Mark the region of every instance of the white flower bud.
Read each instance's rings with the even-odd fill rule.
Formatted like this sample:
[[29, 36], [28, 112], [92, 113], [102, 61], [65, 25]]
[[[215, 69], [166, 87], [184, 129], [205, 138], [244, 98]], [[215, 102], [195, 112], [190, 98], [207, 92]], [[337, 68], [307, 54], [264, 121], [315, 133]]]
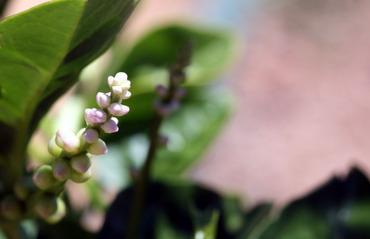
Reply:
[[128, 90], [131, 86], [131, 82], [126, 78], [128, 78], [126, 73], [120, 72], [116, 74], [115, 77], [111, 76], [108, 77], [108, 85], [112, 88], [114, 86], [121, 86], [123, 90]]
[[84, 117], [87, 124], [90, 125], [94, 126], [105, 122], [107, 117], [105, 112], [101, 110], [94, 108], [90, 108], [92, 109], [86, 109], [85, 112]]
[[102, 155], [106, 154], [108, 150], [106, 145], [104, 141], [100, 139], [98, 141], [89, 146], [87, 150], [90, 154], [95, 155]]
[[119, 131], [119, 128], [117, 124], [117, 118], [113, 119], [112, 118], [110, 119], [102, 125], [101, 124], [101, 128], [104, 132], [109, 134], [114, 133]]
[[89, 128], [89, 129], [86, 130], [83, 134], [83, 138], [87, 143], [91, 144], [95, 142], [99, 139], [99, 133], [94, 129]]
[[122, 98], [123, 90], [121, 86], [113, 86], [112, 89], [112, 93], [120, 98]]
[[77, 172], [82, 174], [87, 172], [91, 166], [91, 162], [90, 158], [86, 155], [81, 155], [72, 158], [70, 164], [71, 162], [71, 167]]
[[117, 103], [112, 103], [114, 104], [111, 104], [108, 108], [109, 113], [114, 116], [122, 116], [128, 113], [130, 109], [129, 108], [128, 106]]
[[58, 159], [54, 162], [53, 167], [53, 173], [54, 177], [60, 181], [64, 181], [67, 180], [71, 173], [71, 170], [69, 165], [67, 161], [63, 159]]
[[101, 92], [98, 92], [96, 96], [96, 100], [98, 105], [99, 105], [99, 107], [103, 108], [103, 109], [108, 107], [110, 104], [111, 100], [109, 95]]
[[125, 93], [122, 98], [123, 99], [127, 99], [131, 97], [132, 93], [131, 92], [127, 90], [126, 92], [125, 90]]
[[60, 147], [65, 151], [69, 153], [77, 153], [79, 150], [80, 145], [80, 141], [79, 137], [77, 137], [75, 133], [69, 130], [64, 130], [58, 130], [55, 140], [56, 144]]
[[49, 165], [43, 165], [37, 169], [33, 176], [33, 181], [37, 187], [43, 190], [49, 189], [51, 187], [55, 185], [56, 181], [55, 177], [53, 175], [53, 171], [51, 166]]

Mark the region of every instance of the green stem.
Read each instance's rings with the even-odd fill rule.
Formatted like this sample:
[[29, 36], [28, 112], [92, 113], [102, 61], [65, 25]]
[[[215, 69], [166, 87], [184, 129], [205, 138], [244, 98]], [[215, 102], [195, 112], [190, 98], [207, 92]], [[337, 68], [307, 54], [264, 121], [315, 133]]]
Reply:
[[127, 229], [126, 237], [124, 238], [134, 239], [138, 238], [141, 219], [146, 196], [147, 196], [147, 189], [149, 184], [150, 178], [150, 174], [151, 170], [156, 154], [159, 136], [159, 132], [161, 124], [162, 124], [163, 118], [157, 115], [153, 121], [152, 127], [150, 131], [150, 144], [146, 159], [142, 169], [134, 185], [134, 191], [132, 199], [132, 208], [129, 217], [129, 223]]
[[[166, 115], [161, 114], [160, 112], [156, 112], [156, 114], [152, 121], [152, 123], [149, 134], [150, 143], [149, 148], [145, 162], [134, 183], [133, 195], [131, 203], [132, 205], [129, 216], [127, 229], [125, 238], [131, 239], [135, 239], [139, 238], [139, 233], [140, 225], [150, 180], [152, 166], [154, 162], [157, 150], [160, 143], [160, 128]], [[165, 96], [160, 99], [160, 107], [170, 107], [175, 102], [179, 100], [177, 95], [185, 78], [185, 69], [189, 64], [191, 53], [191, 45], [187, 43], [183, 50], [182, 49], [176, 62], [169, 70], [169, 85]]]

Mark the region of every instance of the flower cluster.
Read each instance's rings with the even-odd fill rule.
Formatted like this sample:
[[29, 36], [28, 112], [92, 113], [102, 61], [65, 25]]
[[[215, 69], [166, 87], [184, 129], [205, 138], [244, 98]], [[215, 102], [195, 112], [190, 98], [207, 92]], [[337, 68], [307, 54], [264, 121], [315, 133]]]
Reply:
[[[115, 133], [119, 130], [117, 117], [123, 116], [129, 112], [129, 107], [122, 104], [123, 100], [127, 99], [131, 96], [130, 87], [132, 86], [125, 73], [121, 72], [114, 76], [108, 76], [108, 84], [110, 88], [110, 92], [105, 93], [99, 92], [96, 96], [96, 102], [99, 107], [86, 109], [84, 113], [84, 118], [87, 126], [79, 131], [77, 134], [69, 130], [59, 130], [53, 138], [49, 141], [48, 150], [56, 159], [49, 165], [43, 165], [36, 170], [32, 178], [34, 184], [42, 192], [38, 194], [40, 198], [33, 204], [34, 212], [42, 218], [52, 222], [57, 221], [63, 217], [65, 213], [65, 207], [63, 202], [58, 196], [63, 190], [64, 185], [67, 180], [71, 180], [77, 183], [82, 183], [89, 179], [91, 175], [91, 155], [101, 155], [107, 153], [107, 147], [104, 141], [99, 137], [104, 133], [110, 134]], [[17, 196], [23, 200], [27, 200], [27, 196], [19, 186], [15, 191]]]

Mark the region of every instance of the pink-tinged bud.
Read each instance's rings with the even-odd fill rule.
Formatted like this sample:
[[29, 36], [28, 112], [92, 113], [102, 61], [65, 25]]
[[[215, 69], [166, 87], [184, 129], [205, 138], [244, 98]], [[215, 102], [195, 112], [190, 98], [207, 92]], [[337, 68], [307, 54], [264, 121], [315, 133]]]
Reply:
[[56, 144], [60, 147], [65, 151], [69, 153], [77, 153], [79, 150], [80, 145], [80, 141], [79, 137], [77, 137], [75, 133], [69, 130], [58, 130], [55, 140]]
[[51, 155], [55, 157], [59, 157], [61, 155], [62, 151], [63, 151], [61, 147], [59, 147], [56, 143], [56, 136], [54, 135], [52, 139], [49, 141], [48, 146], [48, 151]]
[[95, 142], [99, 139], [99, 133], [94, 129], [90, 129], [92, 128], [88, 129], [83, 133], [83, 138], [87, 143], [91, 144]]
[[175, 95], [175, 99], [179, 100], [183, 98], [186, 94], [187, 93], [185, 89], [184, 88], [180, 88], [176, 91]]
[[36, 171], [33, 176], [33, 181], [37, 187], [41, 189], [41, 190], [45, 190], [50, 188], [55, 185], [56, 181], [55, 177], [53, 175], [53, 170], [51, 166], [49, 165], [44, 165], [39, 168]]
[[156, 85], [155, 91], [158, 95], [159, 96], [163, 98], [164, 97], [167, 95], [167, 91], [168, 91], [167, 87], [166, 87], [162, 85], [158, 85], [157, 87]]
[[175, 101], [168, 104], [164, 104], [161, 102], [157, 102], [155, 105], [155, 109], [157, 113], [158, 114], [163, 117], [167, 117], [168, 116], [177, 109], [179, 108], [179, 103], [176, 101]]
[[109, 134], [114, 133], [119, 131], [119, 127], [118, 126], [116, 120], [115, 120], [111, 118], [107, 122], [102, 125], [101, 124], [101, 128], [104, 132]]
[[98, 141], [89, 146], [87, 150], [90, 154], [97, 155], [103, 155], [107, 153], [108, 151], [107, 147], [104, 141], [100, 139]]
[[99, 107], [103, 108], [107, 108], [110, 104], [111, 101], [110, 96], [104, 93], [100, 92], [98, 92], [96, 96], [96, 100], [98, 105], [99, 105]]
[[117, 103], [112, 103], [114, 104], [111, 104], [108, 108], [109, 113], [114, 116], [122, 116], [128, 113], [130, 109], [129, 108], [128, 106]]
[[112, 119], [117, 125], [119, 122], [118, 118], [114, 117], [111, 117], [111, 121]]
[[92, 109], [86, 109], [85, 112], [85, 120], [88, 125], [92, 125], [93, 126], [104, 123], [106, 121], [107, 117], [105, 112], [101, 110], [94, 108], [90, 108]]
[[77, 172], [82, 174], [87, 172], [91, 166], [91, 162], [90, 158], [86, 155], [81, 155], [79, 156], [73, 157], [71, 160], [71, 167]]
[[81, 183], [85, 182], [89, 179], [90, 179], [92, 173], [91, 172], [91, 168], [90, 168], [84, 173], [79, 173], [75, 171], [72, 172], [70, 179], [75, 182], [77, 183]]
[[56, 179], [60, 181], [64, 181], [67, 180], [71, 173], [71, 169], [67, 161], [63, 159], [58, 159], [54, 162], [53, 167], [53, 174]]
[[37, 215], [43, 219], [46, 220], [50, 217], [57, 212], [58, 206], [58, 200], [57, 198], [53, 196], [49, 196], [43, 195], [42, 197], [35, 201], [34, 209]]

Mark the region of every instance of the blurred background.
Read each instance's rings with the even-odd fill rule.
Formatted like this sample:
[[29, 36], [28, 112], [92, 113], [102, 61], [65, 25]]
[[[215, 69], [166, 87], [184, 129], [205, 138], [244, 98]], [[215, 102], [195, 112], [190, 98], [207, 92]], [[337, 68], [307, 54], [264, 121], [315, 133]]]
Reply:
[[[131, 18], [121, 36], [122, 40], [129, 42], [137, 39], [150, 29], [171, 22], [187, 22], [192, 24], [217, 28], [230, 32], [237, 41], [233, 59], [228, 70], [224, 74], [219, 76], [233, 91], [235, 105], [229, 121], [216, 141], [209, 149], [203, 160], [196, 163], [188, 173], [190, 177], [217, 190], [242, 196], [247, 201], [253, 203], [272, 200], [277, 204], [282, 205], [316, 188], [335, 174], [344, 176], [352, 165], [358, 165], [369, 173], [370, 129], [370, 106], [369, 102], [370, 82], [370, 32], [367, 27], [370, 17], [370, 2], [363, 0], [285, 0], [277, 1], [231, 0], [143, 0]], [[8, 10], [9, 15], [41, 2], [33, 0], [14, 0]]]

